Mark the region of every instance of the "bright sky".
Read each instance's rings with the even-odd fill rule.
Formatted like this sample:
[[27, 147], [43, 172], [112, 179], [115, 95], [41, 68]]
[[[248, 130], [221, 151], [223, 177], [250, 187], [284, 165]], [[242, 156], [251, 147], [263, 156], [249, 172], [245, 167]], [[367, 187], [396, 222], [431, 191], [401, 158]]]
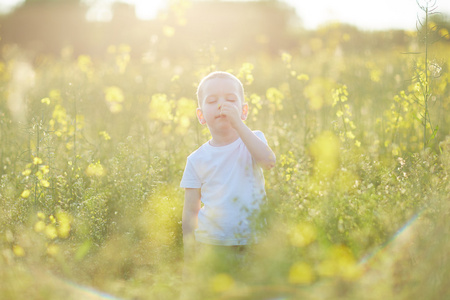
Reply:
[[[303, 22], [305, 27], [309, 29], [313, 29], [326, 22], [335, 21], [355, 25], [363, 29], [415, 29], [417, 17], [417, 15], [422, 16], [422, 12], [418, 6], [416, 0], [283, 0], [295, 7]], [[438, 11], [450, 16], [450, 0], [418, 0], [421, 5], [425, 5], [428, 1], [431, 5], [435, 3]]]
[[[306, 29], [314, 29], [324, 23], [332, 21], [338, 21], [358, 26], [363, 29], [373, 30], [394, 28], [397, 29], [415, 29], [417, 14], [421, 12], [416, 3], [416, 0], [283, 0], [294, 7], [301, 18]], [[158, 10], [167, 6], [168, 0], [121, 0], [119, 1], [135, 4], [137, 16], [144, 19], [150, 19], [156, 16]], [[87, 3], [96, 3], [95, 8], [89, 16], [93, 19], [98, 18], [102, 18], [107, 21], [111, 16], [109, 9], [111, 3], [119, 0], [82, 0]], [[436, 2], [438, 11], [450, 16], [450, 0], [437, 0]], [[14, 6], [23, 2], [25, 0], [0, 0], [0, 11], [6, 11]], [[432, 2], [436, 0], [417, 0], [421, 3]]]

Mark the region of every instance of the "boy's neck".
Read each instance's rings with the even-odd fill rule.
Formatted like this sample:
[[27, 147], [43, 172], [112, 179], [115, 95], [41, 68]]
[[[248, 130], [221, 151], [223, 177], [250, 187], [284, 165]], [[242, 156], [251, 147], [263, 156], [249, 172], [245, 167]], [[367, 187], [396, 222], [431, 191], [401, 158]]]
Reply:
[[225, 133], [215, 133], [211, 132], [212, 138], [209, 142], [210, 146], [218, 147], [225, 146], [232, 143], [238, 139], [239, 137], [238, 133], [234, 130], [230, 130], [232, 131], [228, 131]]

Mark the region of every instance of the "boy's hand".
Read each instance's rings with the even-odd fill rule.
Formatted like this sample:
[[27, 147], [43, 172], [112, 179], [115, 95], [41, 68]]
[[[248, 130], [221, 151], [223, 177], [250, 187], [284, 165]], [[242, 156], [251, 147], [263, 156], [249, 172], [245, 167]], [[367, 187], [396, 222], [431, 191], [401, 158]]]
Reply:
[[230, 103], [224, 102], [226, 103], [223, 103], [220, 109], [220, 116], [225, 116], [230, 123], [231, 126], [236, 130], [238, 126], [242, 124], [242, 116], [243, 112], [241, 111], [240, 111], [239, 107], [231, 103]]

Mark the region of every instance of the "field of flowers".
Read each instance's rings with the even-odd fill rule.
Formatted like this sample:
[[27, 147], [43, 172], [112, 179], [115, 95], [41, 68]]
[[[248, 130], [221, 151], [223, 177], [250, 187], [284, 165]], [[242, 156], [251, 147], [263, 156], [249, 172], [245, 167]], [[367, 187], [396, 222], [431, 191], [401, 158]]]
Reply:
[[[163, 54], [175, 32], [165, 28], [145, 57], [133, 57], [131, 47], [120, 43], [107, 47], [101, 60], [87, 55], [73, 55], [70, 48], [62, 49], [61, 55], [31, 55], [13, 45], [2, 48], [0, 67], [0, 299], [113, 299], [111, 295], [123, 299], [176, 299], [181, 295], [188, 299], [442, 299], [450, 297], [450, 186], [449, 182], [450, 162], [450, 45], [447, 32], [430, 22], [421, 32], [404, 33], [407, 43], [375, 48], [354, 48], [362, 34], [352, 36], [341, 25], [331, 25], [303, 36], [297, 47], [271, 55], [263, 52], [248, 56], [231, 56], [223, 49], [211, 46], [200, 48], [196, 57], [170, 57]], [[197, 123], [195, 89], [200, 79], [212, 70], [231, 71], [243, 81], [250, 110], [248, 127], [263, 131], [277, 156], [277, 166], [265, 173], [268, 205], [262, 216], [267, 220], [264, 238], [248, 255], [245, 266], [240, 270], [227, 270], [221, 261], [203, 260], [204, 265], [216, 265], [220, 272], [192, 277], [189, 283], [182, 281], [183, 261], [181, 219], [184, 191], [178, 187], [187, 156], [209, 138], [208, 130]], [[440, 40], [425, 47], [422, 36], [438, 36]]]

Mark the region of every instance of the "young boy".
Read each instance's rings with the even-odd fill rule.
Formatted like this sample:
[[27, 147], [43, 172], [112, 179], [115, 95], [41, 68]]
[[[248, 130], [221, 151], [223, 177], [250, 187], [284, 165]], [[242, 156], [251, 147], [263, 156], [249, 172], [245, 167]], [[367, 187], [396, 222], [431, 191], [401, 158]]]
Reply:
[[259, 207], [265, 196], [264, 181], [262, 169], [269, 169], [274, 166], [276, 159], [262, 132], [258, 131], [252, 131], [242, 122], [247, 118], [248, 106], [244, 101], [244, 92], [242, 84], [236, 77], [229, 73], [223, 72], [213, 72], [205, 77], [199, 84], [197, 92], [198, 103], [197, 116], [200, 123], [208, 126], [212, 139], [205, 143], [188, 157], [186, 165], [180, 186], [185, 188], [185, 200], [182, 219], [183, 237], [185, 252], [185, 260], [191, 258], [195, 251], [196, 243], [220, 246], [240, 246], [255, 243], [255, 237], [251, 230], [250, 217]]

